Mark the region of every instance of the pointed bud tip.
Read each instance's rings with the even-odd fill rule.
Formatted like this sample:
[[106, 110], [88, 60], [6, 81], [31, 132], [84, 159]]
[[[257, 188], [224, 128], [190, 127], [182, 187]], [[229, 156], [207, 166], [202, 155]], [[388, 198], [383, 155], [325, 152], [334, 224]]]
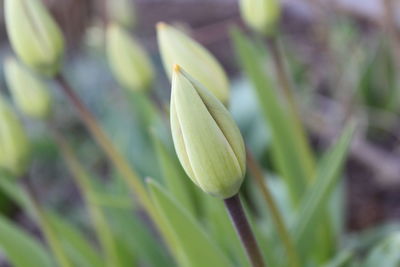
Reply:
[[167, 27], [167, 24], [164, 22], [158, 22], [156, 25], [157, 30], [161, 30]]
[[181, 65], [175, 64], [173, 66], [173, 71], [176, 73], [180, 73], [181, 71], [181, 67], [179, 66]]

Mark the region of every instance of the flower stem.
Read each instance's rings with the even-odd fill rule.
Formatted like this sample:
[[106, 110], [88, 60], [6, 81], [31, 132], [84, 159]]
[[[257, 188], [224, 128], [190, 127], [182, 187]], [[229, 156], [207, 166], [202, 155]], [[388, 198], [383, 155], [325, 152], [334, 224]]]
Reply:
[[285, 247], [287, 255], [289, 258], [290, 266], [295, 267], [299, 267], [299, 258], [291, 237], [279, 210], [275, 201], [268, 187], [265, 183], [263, 173], [261, 168], [252, 155], [248, 149], [247, 152], [247, 165], [258, 187], [261, 192], [264, 199], [270, 211], [273, 220], [275, 224], [278, 234]]
[[84, 123], [94, 139], [103, 150], [107, 156], [136, 197], [139, 203], [149, 216], [162, 235], [172, 253], [177, 257], [177, 253], [175, 250], [175, 242], [174, 242], [170, 232], [162, 222], [162, 219], [157, 211], [139, 177], [121, 153], [114, 145], [111, 140], [102, 129], [94, 116], [83, 103], [65, 78], [62, 74], [58, 74], [55, 78], [63, 91], [70, 101], [75, 107]]
[[278, 42], [277, 37], [274, 36], [267, 39], [267, 43], [269, 50], [270, 50], [279, 84], [291, 109], [294, 114], [298, 114], [299, 109], [296, 103], [291, 87], [291, 81], [288, 74], [286, 69], [284, 60], [281, 49]]
[[263, 267], [267, 265], [264, 262], [262, 254], [250, 226], [245, 214], [238, 193], [232, 197], [224, 200], [225, 206], [228, 211], [233, 224], [234, 224], [236, 231], [239, 236], [243, 246], [247, 253], [249, 259], [253, 267]]

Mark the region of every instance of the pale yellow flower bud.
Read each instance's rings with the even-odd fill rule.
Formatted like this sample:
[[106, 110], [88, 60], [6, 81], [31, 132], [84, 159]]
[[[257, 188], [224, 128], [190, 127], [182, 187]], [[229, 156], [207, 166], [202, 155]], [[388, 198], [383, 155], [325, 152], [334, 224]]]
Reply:
[[111, 24], [107, 30], [107, 53], [110, 66], [117, 80], [124, 88], [137, 91], [141, 91], [149, 89], [153, 81], [154, 76], [152, 64], [146, 52], [132, 36], [121, 27], [116, 24]]
[[159, 49], [161, 54], [165, 70], [170, 78], [172, 77], [172, 69], [174, 64], [178, 64], [188, 72], [191, 76], [196, 77], [197, 80], [213, 93], [220, 101], [226, 105], [229, 100], [229, 82], [226, 73], [216, 59], [212, 56], [213, 55], [197, 42], [178, 30], [164, 23], [158, 23], [157, 28], [157, 33]]
[[0, 95], [0, 169], [6, 171], [15, 176], [21, 175], [25, 170], [27, 163], [29, 155], [29, 144], [28, 139], [22, 125], [21, 124], [16, 115]]
[[279, 0], [240, 0], [240, 7], [241, 15], [243, 19], [247, 25], [257, 32], [264, 34], [269, 35], [274, 32], [276, 26], [279, 20], [281, 13], [281, 8]]
[[197, 185], [204, 191], [214, 196], [222, 198], [228, 198], [238, 193], [245, 174], [245, 149], [243, 140], [240, 132], [235, 122], [223, 104], [211, 93], [199, 83], [192, 78], [184, 71], [180, 67], [175, 65], [172, 80], [171, 107], [170, 111], [172, 134], [176, 152], [183, 167], [190, 178]]
[[110, 20], [116, 22], [120, 25], [129, 28], [133, 28], [133, 27], [135, 23], [135, 7], [133, 1], [134, 0], [108, 0], [106, 1], [107, 5], [107, 9]]
[[32, 68], [36, 71], [49, 76], [55, 75], [59, 70], [64, 50], [64, 41], [60, 29], [46, 8], [40, 0], [5, 0], [5, 18], [8, 35], [12, 46], [15, 52], [26, 65]]
[[33, 73], [14, 58], [10, 58], [6, 60], [4, 65], [6, 80], [16, 106], [24, 113], [29, 116], [36, 118], [43, 119], [47, 118], [51, 110], [51, 98], [49, 90], [45, 83], [35, 74]]

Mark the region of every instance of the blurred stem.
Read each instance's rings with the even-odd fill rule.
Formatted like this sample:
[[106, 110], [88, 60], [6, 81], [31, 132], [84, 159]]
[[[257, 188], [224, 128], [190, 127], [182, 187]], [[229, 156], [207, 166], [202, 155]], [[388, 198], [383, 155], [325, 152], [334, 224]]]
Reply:
[[[51, 250], [54, 255], [56, 260], [61, 267], [73, 267], [73, 265], [68, 258], [63, 248], [59, 239], [58, 239], [54, 229], [46, 212], [40, 205], [36, 199], [32, 184], [30, 184], [30, 189], [26, 188], [26, 193], [27, 199], [30, 203], [24, 208], [29, 208], [33, 210], [27, 211], [28, 214], [32, 215], [38, 224]], [[29, 179], [25, 179], [28, 181], [29, 183]]]
[[246, 216], [238, 194], [237, 194], [232, 197], [224, 200], [225, 206], [229, 213], [232, 222], [235, 227], [236, 231], [239, 236], [243, 246], [246, 251], [250, 261], [253, 267], [265, 267], [266, 265], [264, 262], [261, 252]]
[[63, 136], [49, 125], [49, 127], [52, 131], [54, 138], [69, 169], [84, 198], [91, 217], [92, 222], [96, 232], [98, 240], [106, 256], [107, 266], [119, 266], [118, 254], [114, 240], [109, 225], [101, 208], [97, 206], [95, 197], [90, 180], [89, 174], [87, 172], [80, 163], [72, 151], [72, 150]]
[[103, 150], [109, 159], [130, 188], [141, 205], [150, 217], [155, 225], [161, 233], [169, 248], [176, 258], [179, 254], [176, 250], [175, 243], [171, 235], [171, 232], [163, 225], [162, 220], [139, 177], [131, 167], [129, 163], [114, 145], [111, 140], [102, 129], [94, 116], [83, 103], [62, 74], [58, 74], [55, 79], [59, 84], [66, 95], [79, 113], [81, 119], [84, 123], [97, 143]]
[[276, 227], [278, 234], [285, 247], [287, 254], [289, 258], [290, 266], [295, 267], [300, 266], [299, 262], [299, 258], [291, 237], [279, 210], [275, 201], [269, 189], [264, 180], [264, 176], [261, 168], [254, 158], [250, 151], [247, 149], [247, 165], [258, 187], [261, 192], [264, 199], [269, 209]]
[[305, 130], [302, 124], [301, 115], [300, 109], [296, 102], [292, 88], [291, 79], [286, 67], [283, 53], [279, 44], [278, 36], [273, 36], [268, 38], [267, 39], [267, 43], [271, 53], [273, 60], [276, 74], [278, 78], [278, 82], [283, 92], [285, 100], [289, 110], [289, 114], [293, 121], [294, 129], [299, 137], [302, 145], [303, 152], [308, 155], [307, 160], [307, 164], [306, 168], [310, 174], [314, 173], [315, 167], [314, 159], [312, 155], [311, 149], [307, 138]]
[[291, 84], [291, 80], [287, 72], [283, 55], [276, 36], [271, 37], [267, 38], [267, 44], [270, 50], [279, 84], [284, 94], [293, 115], [300, 121], [299, 116], [299, 109], [296, 102], [292, 91]]

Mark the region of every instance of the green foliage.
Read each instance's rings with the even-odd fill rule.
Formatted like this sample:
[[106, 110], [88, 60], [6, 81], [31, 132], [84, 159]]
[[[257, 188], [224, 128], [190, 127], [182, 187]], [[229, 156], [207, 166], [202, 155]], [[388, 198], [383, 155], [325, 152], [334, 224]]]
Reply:
[[[390, 225], [355, 234], [343, 233], [342, 226], [345, 220], [341, 206], [346, 197], [342, 179], [345, 175], [343, 170], [356, 127], [354, 123], [349, 123], [332, 146], [320, 156], [323, 149], [311, 146], [306, 130], [319, 137], [303, 123], [303, 99], [311, 106], [322, 94], [314, 89], [304, 62], [288, 41], [283, 45], [290, 56], [280, 55], [289, 62], [287, 79], [296, 83], [289, 91], [295, 95], [296, 104], [281, 89], [277, 71], [272, 71], [277, 51], [268, 48], [279, 37], [275, 12], [267, 31], [278, 34], [263, 40], [250, 37], [235, 28], [232, 32], [233, 47], [244, 77], [232, 83], [232, 93], [224, 69], [211, 53], [193, 39], [169, 25], [158, 23], [159, 43], [167, 74], [172, 70], [171, 63], [180, 63], [194, 78], [180, 77], [194, 88], [180, 85], [179, 106], [186, 116], [172, 116], [170, 121], [189, 124], [193, 141], [199, 135], [196, 123], [203, 120], [208, 122], [200, 142], [187, 143], [188, 133], [175, 126], [174, 139], [183, 140], [179, 151], [173, 151], [170, 133], [167, 100], [155, 101], [157, 81], [149, 71], [144, 73], [140, 65], [146, 53], [134, 45], [126, 44], [130, 34], [124, 30], [122, 39], [113, 44], [113, 56], [121, 66], [112, 69], [122, 86], [145, 90], [111, 90], [115, 85], [105, 61], [105, 49], [97, 54], [85, 53], [66, 69], [74, 84], [81, 88], [76, 99], [79, 112], [86, 103], [95, 115], [85, 122], [105, 154], [100, 153], [69, 111], [64, 100], [55, 94], [52, 117], [44, 123], [25, 120], [29, 135], [40, 136], [40, 141], [32, 146], [33, 168], [26, 173], [29, 179], [15, 180], [21, 173], [0, 173], [0, 192], [29, 218], [28, 222], [38, 228], [38, 234], [29, 233], [19, 222], [0, 213], [0, 254], [14, 267], [76, 266], [81, 267], [175, 266], [188, 267], [219, 266], [252, 266], [222, 201], [205, 194], [191, 181], [176, 154], [186, 155], [188, 150], [195, 155], [188, 159], [186, 170], [197, 167], [196, 179], [208, 180], [208, 184], [220, 186], [212, 176], [220, 165], [225, 165], [221, 173], [234, 169], [247, 178], [240, 194], [247, 216], [268, 266], [277, 267], [399, 266], [400, 225]], [[338, 104], [345, 114], [341, 124], [354, 114], [346, 114], [356, 107], [374, 123], [383, 123], [374, 119], [378, 111], [389, 115], [391, 123], [397, 119], [399, 96], [397, 71], [390, 37], [371, 44], [358, 42], [362, 32], [348, 21], [341, 21], [329, 27], [333, 54], [338, 73], [328, 73], [332, 88], [323, 88], [329, 103], [347, 95], [347, 102]], [[61, 70], [62, 39], [49, 14], [38, 1], [31, 5], [27, 0], [8, 0], [8, 20], [18, 27], [7, 26], [17, 53], [24, 63], [51, 77]], [[263, 198], [261, 185], [268, 188], [282, 218], [284, 227], [299, 259], [292, 261], [286, 253], [286, 243], [280, 235], [268, 202]], [[56, 198], [72, 182], [79, 190], [72, 192], [65, 207], [37, 194], [53, 190], [50, 185], [57, 184]], [[229, 135], [243, 136], [260, 170], [260, 183], [256, 183], [253, 171], [245, 171], [245, 154], [241, 142]], [[22, 21], [34, 29], [27, 36], [38, 44], [49, 42], [54, 45], [47, 56], [39, 46], [30, 52], [20, 33], [27, 30], [17, 22]], [[230, 102], [234, 120], [229, 119], [229, 126], [238, 124], [241, 132], [232, 133], [226, 126], [229, 113], [207, 89], [213, 89], [225, 104]], [[229, 160], [209, 151], [220, 145], [232, 149]], [[34, 21], [43, 27], [43, 33], [34, 35], [37, 29], [24, 14], [30, 10], [35, 17]], [[112, 12], [111, 17], [130, 27], [133, 23], [127, 12], [121, 18]], [[244, 12], [250, 25], [261, 22], [254, 21], [252, 2]], [[9, 159], [11, 154], [1, 151], [11, 143], [6, 141], [0, 147], [0, 158]], [[208, 169], [192, 163], [193, 158], [212, 163]], [[351, 44], [357, 51], [352, 58], [344, 47]], [[133, 48], [138, 55], [126, 57], [126, 47]], [[28, 81], [17, 73], [12, 78], [23, 84]], [[0, 139], [15, 137], [0, 130]], [[196, 113], [196, 103], [201, 103], [204, 112]], [[13, 143], [21, 149], [28, 149], [24, 142]], [[130, 67], [139, 67], [134, 78]], [[233, 170], [224, 180], [234, 179]], [[197, 81], [203, 82], [208, 88], [198, 87]], [[235, 188], [229, 195], [236, 193], [240, 185], [235, 183]], [[263, 25], [252, 25], [262, 32]], [[23, 19], [18, 21], [10, 14], [15, 14]], [[203, 153], [198, 153], [194, 146], [201, 147]], [[0, 206], [9, 204], [0, 198]], [[29, 98], [24, 103], [29, 110]], [[146, 56], [146, 65], [152, 65]], [[19, 4], [28, 10], [18, 9]]]
[[21, 228], [17, 226], [3, 216], [0, 216], [0, 250], [3, 251], [12, 264], [17, 267], [36, 266], [50, 267], [53, 266], [53, 260], [50, 253], [46, 250], [40, 242], [32, 237]]
[[152, 197], [159, 211], [162, 215], [165, 222], [172, 231], [182, 254], [181, 257], [183, 266], [203, 266], [207, 265], [214, 266], [231, 266], [229, 259], [223, 254], [216, 244], [193, 218], [175, 201], [173, 199], [170, 194], [154, 181], [149, 181], [148, 183]]

